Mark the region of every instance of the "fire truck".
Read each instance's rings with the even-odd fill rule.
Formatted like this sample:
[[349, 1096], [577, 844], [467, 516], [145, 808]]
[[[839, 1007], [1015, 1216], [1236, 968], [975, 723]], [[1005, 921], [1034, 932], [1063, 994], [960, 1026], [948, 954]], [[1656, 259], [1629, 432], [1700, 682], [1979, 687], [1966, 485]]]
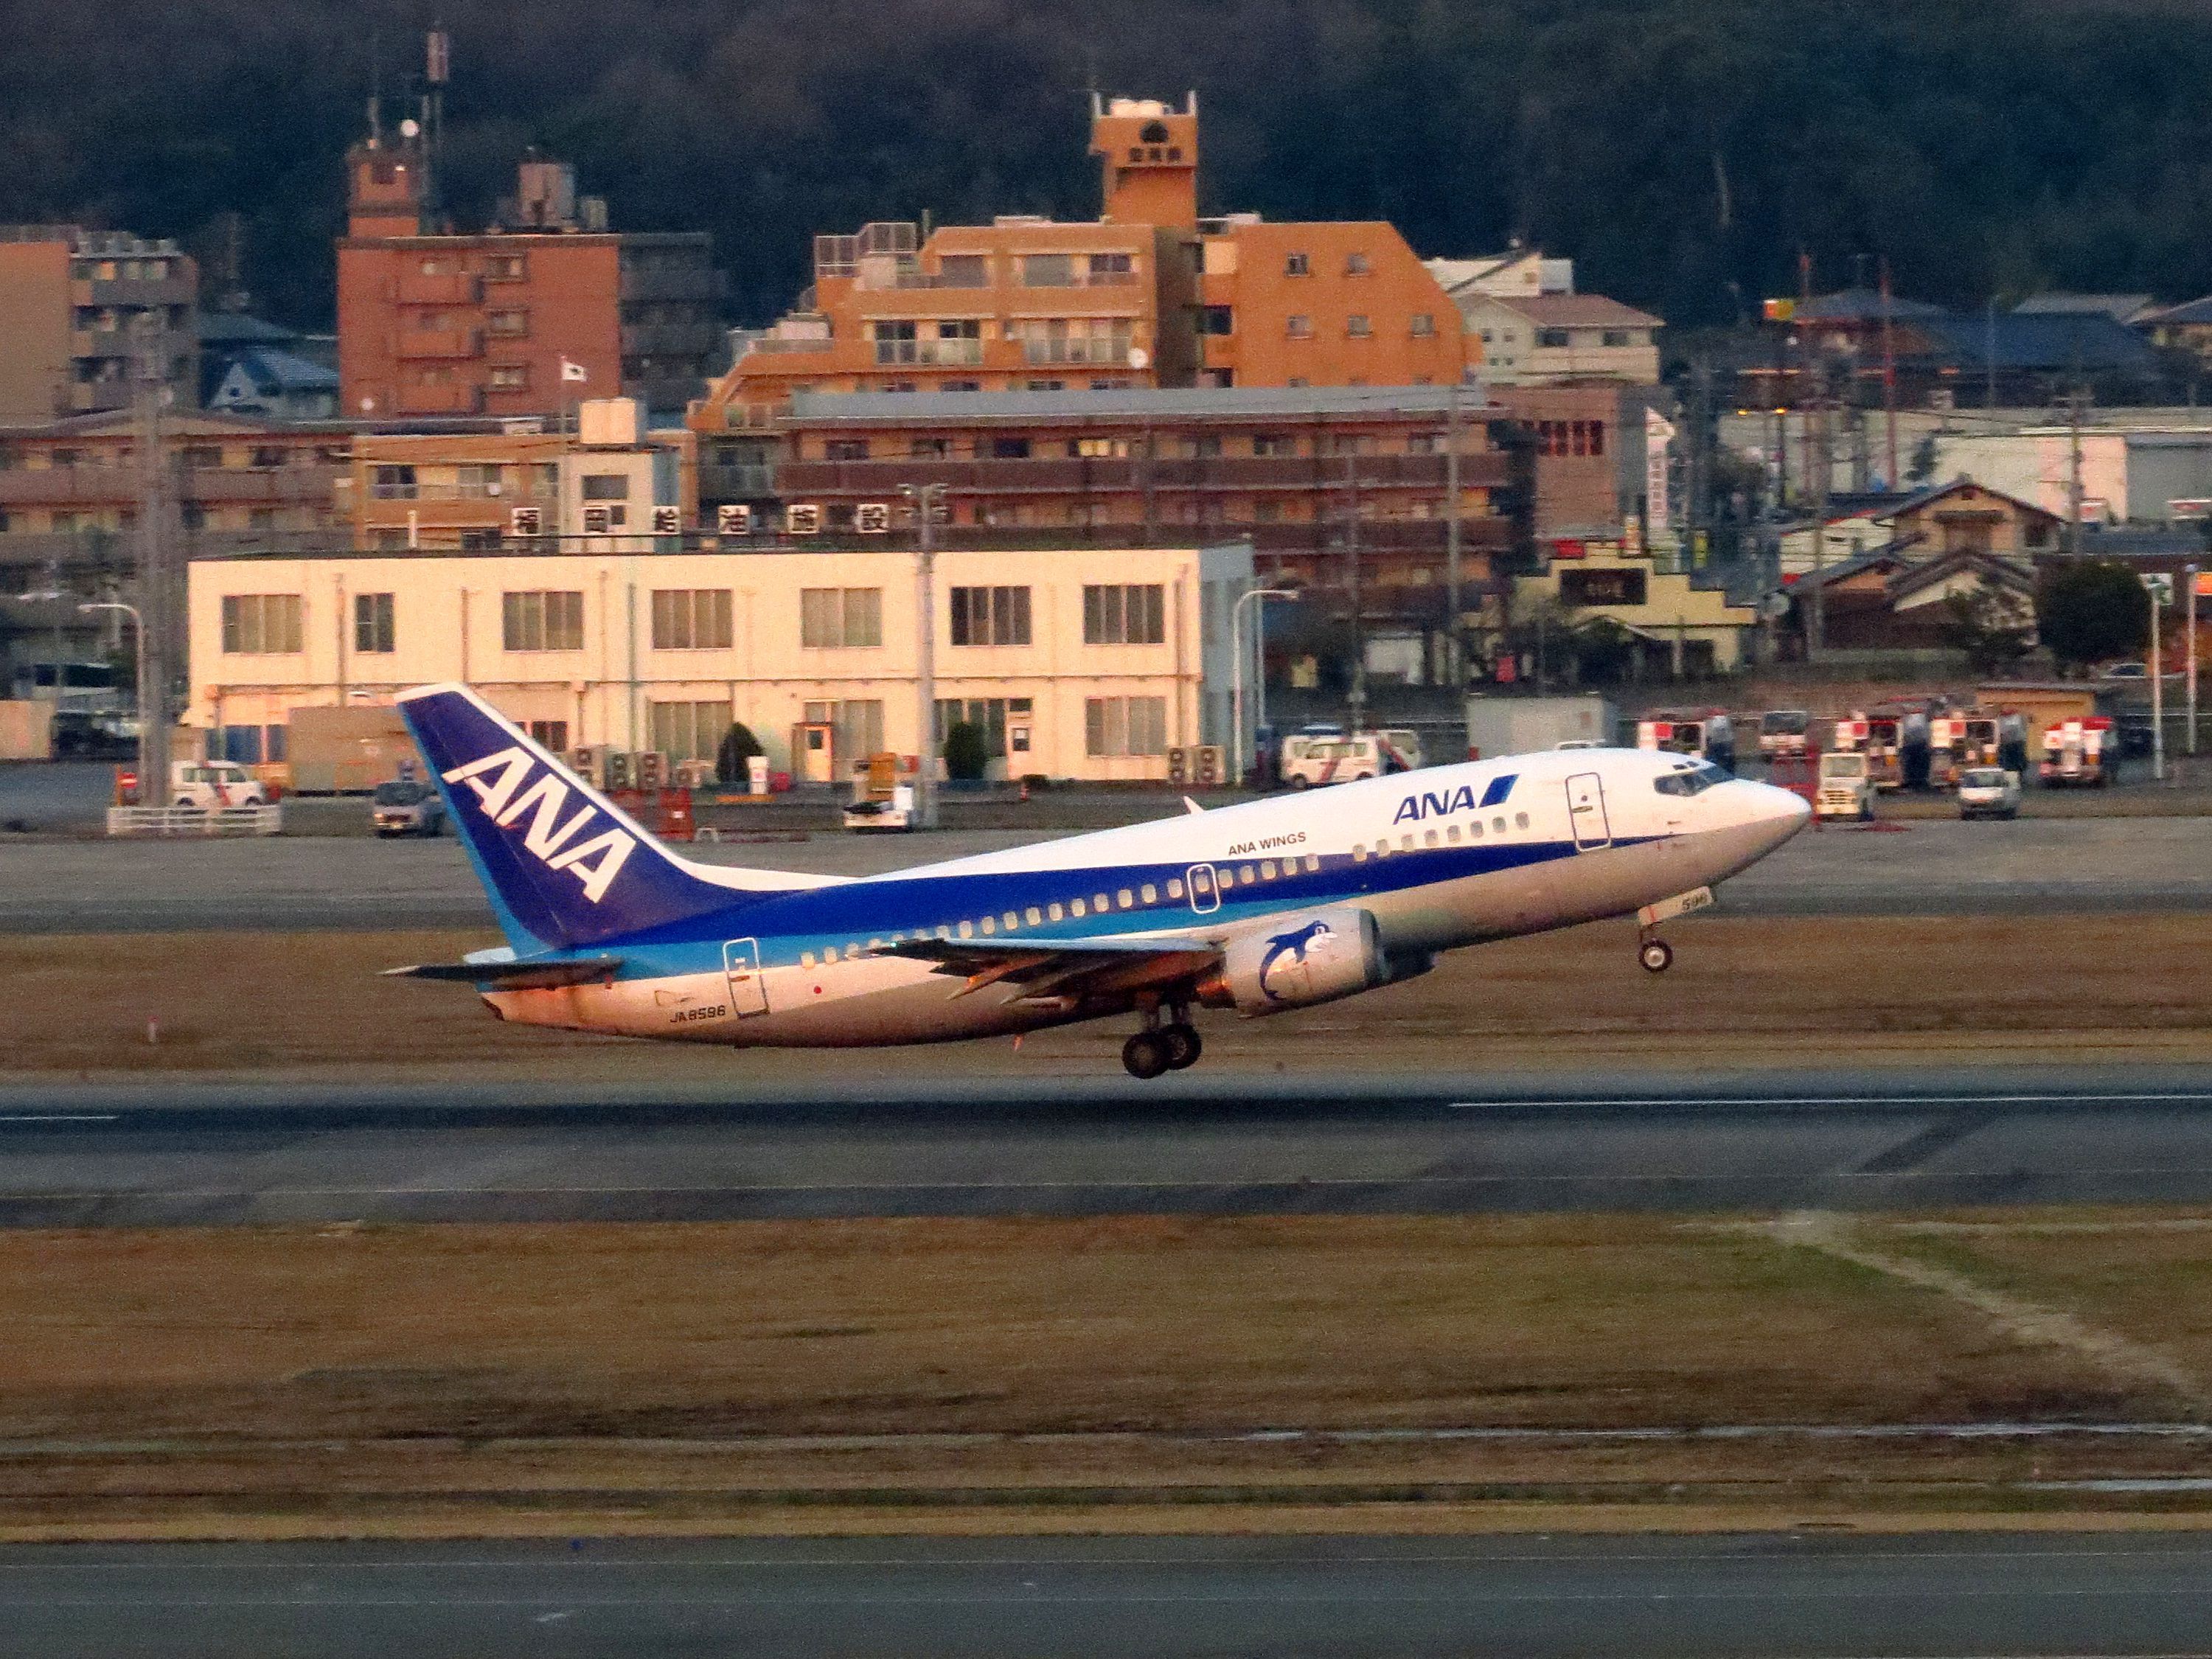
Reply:
[[2018, 714], [1994, 714], [1974, 708], [1933, 715], [1929, 721], [1929, 779], [1933, 787], [1956, 788], [1962, 772], [1975, 767], [1995, 767], [2026, 774], [2026, 721]]
[[1735, 769], [1736, 750], [1732, 723], [1727, 714], [1714, 710], [1699, 714], [1662, 714], [1640, 721], [1637, 727], [1637, 747], [1644, 750], [1680, 753], [1701, 757], [1732, 774]]
[[1929, 775], [1929, 720], [1924, 711], [1916, 708], [1907, 710], [1878, 709], [1871, 714], [1858, 712], [1834, 722], [1830, 752], [1863, 753], [1874, 787], [1879, 791], [1925, 787]]
[[2038, 775], [2045, 786], [2107, 787], [2112, 781], [2119, 759], [2119, 740], [2112, 720], [2106, 715], [2069, 719], [2051, 725], [2045, 730]]

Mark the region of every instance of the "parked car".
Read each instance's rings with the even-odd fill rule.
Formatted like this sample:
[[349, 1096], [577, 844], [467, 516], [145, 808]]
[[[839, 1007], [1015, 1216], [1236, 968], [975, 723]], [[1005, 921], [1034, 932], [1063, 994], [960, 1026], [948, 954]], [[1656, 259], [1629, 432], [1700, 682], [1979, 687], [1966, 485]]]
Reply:
[[413, 779], [402, 779], [380, 784], [372, 796], [372, 822], [374, 834], [380, 838], [412, 835], [434, 836], [443, 832], [446, 817], [445, 804], [436, 790], [426, 782]]
[[2108, 665], [2100, 672], [2099, 678], [2108, 682], [2146, 682], [2149, 677], [2147, 665], [2141, 661], [2124, 661]]
[[215, 811], [228, 808], [269, 804], [269, 789], [240, 763], [228, 761], [173, 762], [170, 796], [173, 806]]
[[1984, 817], [2014, 818], [2019, 813], [2022, 793], [2021, 775], [2014, 771], [1990, 767], [1976, 767], [1961, 773], [1957, 795], [1960, 818]]

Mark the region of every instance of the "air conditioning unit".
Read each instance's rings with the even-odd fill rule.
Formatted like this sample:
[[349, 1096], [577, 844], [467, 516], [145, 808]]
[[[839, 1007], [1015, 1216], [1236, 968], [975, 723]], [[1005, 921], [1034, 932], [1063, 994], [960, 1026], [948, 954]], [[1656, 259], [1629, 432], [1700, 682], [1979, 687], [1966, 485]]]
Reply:
[[653, 508], [653, 533], [660, 536], [681, 535], [682, 532], [682, 508], [675, 506], [657, 506]]
[[605, 535], [610, 533], [611, 526], [611, 509], [605, 505], [586, 505], [582, 513], [583, 531], [586, 535]]
[[709, 761], [694, 759], [678, 763], [674, 769], [677, 787], [696, 790], [709, 787], [714, 784], [715, 775], [715, 763]]
[[639, 751], [631, 757], [631, 787], [642, 790], [657, 790], [665, 785], [668, 775], [667, 757], [662, 751]]
[[1168, 765], [1168, 778], [1170, 785], [1183, 786], [1190, 782], [1192, 751], [1184, 746], [1171, 746], [1167, 750]]
[[603, 761], [606, 752], [604, 745], [578, 746], [570, 752], [569, 762], [571, 768], [582, 781], [595, 788], [602, 786]]
[[633, 787], [633, 756], [628, 751], [609, 749], [602, 754], [600, 787], [608, 792], [626, 790]]
[[1195, 749], [1195, 768], [1193, 781], [1198, 787], [1218, 787], [1223, 783], [1224, 758], [1223, 747], [1218, 744], [1203, 744]]
[[752, 508], [748, 504], [722, 504], [716, 508], [716, 526], [718, 533], [724, 536], [747, 536], [752, 532]]
[[877, 535], [888, 533], [891, 522], [891, 508], [889, 503], [869, 502], [859, 504], [855, 509], [855, 529], [858, 533]]
[[517, 538], [533, 538], [542, 535], [542, 509], [533, 507], [514, 507], [510, 509], [509, 521], [510, 533]]
[[822, 526], [822, 507], [817, 503], [791, 503], [786, 507], [786, 532], [794, 536], [810, 536], [820, 533]]

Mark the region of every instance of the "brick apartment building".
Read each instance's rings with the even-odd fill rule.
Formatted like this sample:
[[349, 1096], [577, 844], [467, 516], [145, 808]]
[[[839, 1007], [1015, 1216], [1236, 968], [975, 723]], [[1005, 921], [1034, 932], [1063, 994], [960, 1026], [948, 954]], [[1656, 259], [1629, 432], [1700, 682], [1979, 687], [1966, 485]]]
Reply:
[[723, 348], [717, 315], [722, 286], [706, 234], [610, 233], [603, 201], [577, 196], [573, 168], [536, 158], [520, 165], [516, 198], [502, 205], [499, 223], [480, 233], [458, 234], [433, 226], [433, 154], [418, 136], [374, 137], [349, 153], [349, 228], [337, 247], [341, 409], [348, 417], [380, 422], [441, 416], [555, 415], [587, 397], [635, 396], [658, 410], [679, 410], [701, 392]]
[[1194, 99], [1180, 110], [1147, 100], [1116, 100], [1094, 104], [1091, 150], [1103, 163], [1103, 214], [1095, 222], [1004, 216], [984, 227], [942, 227], [926, 236], [912, 223], [872, 223], [854, 235], [817, 238], [814, 285], [797, 309], [740, 346], [738, 359], [692, 416], [702, 434], [761, 427], [798, 392], [1051, 392], [1209, 386], [1217, 387], [1449, 384], [1470, 368], [1458, 310], [1392, 226], [1381, 222], [1271, 225], [1249, 214], [1201, 221], [1197, 211], [1198, 120]]
[[76, 414], [125, 408], [131, 401], [136, 363], [150, 359], [186, 404], [198, 402], [198, 270], [173, 242], [64, 226], [0, 226], [0, 422], [42, 422]]

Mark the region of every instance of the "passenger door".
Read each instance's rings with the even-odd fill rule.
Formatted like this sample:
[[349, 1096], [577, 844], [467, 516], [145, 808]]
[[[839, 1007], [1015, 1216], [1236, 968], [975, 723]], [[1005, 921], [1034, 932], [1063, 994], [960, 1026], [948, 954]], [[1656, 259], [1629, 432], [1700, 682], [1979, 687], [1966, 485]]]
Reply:
[[769, 1006], [761, 969], [757, 939], [746, 939], [726, 942], [724, 959], [732, 1014], [741, 1016], [765, 1013]]
[[1612, 840], [1600, 775], [1593, 772], [1571, 775], [1565, 782], [1574, 842], [1577, 851], [1596, 850], [1609, 846]]
[[1187, 873], [1188, 899], [1194, 912], [1206, 914], [1218, 910], [1220, 904], [1219, 888], [1215, 870], [1210, 864], [1196, 864], [1188, 867]]

